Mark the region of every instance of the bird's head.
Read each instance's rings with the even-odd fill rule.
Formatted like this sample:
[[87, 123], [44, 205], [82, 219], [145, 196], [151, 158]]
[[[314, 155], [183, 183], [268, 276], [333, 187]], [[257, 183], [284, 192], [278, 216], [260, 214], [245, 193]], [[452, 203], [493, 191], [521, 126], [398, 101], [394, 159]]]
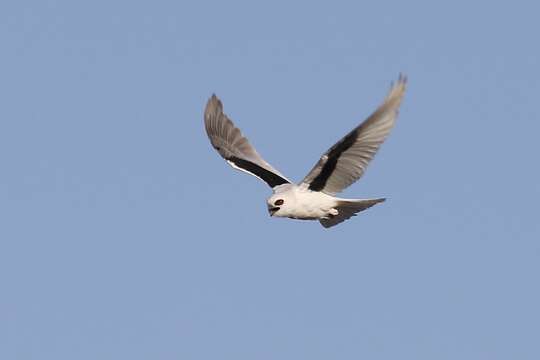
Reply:
[[270, 216], [282, 217], [286, 217], [288, 213], [288, 210], [291, 204], [292, 200], [284, 194], [275, 194], [267, 200], [267, 205]]

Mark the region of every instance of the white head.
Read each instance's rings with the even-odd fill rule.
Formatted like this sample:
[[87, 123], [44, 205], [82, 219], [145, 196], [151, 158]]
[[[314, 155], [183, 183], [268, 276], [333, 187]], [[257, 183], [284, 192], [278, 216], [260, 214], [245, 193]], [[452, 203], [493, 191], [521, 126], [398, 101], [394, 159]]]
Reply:
[[283, 217], [287, 217], [293, 214], [294, 206], [296, 202], [296, 198], [294, 189], [287, 187], [283, 189], [277, 189], [275, 193], [267, 199], [267, 205], [270, 216]]

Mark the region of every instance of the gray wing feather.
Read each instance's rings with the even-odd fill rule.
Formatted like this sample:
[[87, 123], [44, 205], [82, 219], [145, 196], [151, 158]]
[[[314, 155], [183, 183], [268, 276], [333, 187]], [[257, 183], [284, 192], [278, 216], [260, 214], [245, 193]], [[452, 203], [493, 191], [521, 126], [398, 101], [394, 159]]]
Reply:
[[290, 183], [290, 181], [263, 159], [235, 125], [223, 112], [223, 106], [220, 100], [213, 94], [206, 106], [204, 117], [206, 131], [212, 145], [225, 160], [234, 168], [255, 176], [266, 182], [272, 187], [285, 183]]
[[392, 86], [390, 91], [383, 103], [378, 109], [361, 124], [353, 130], [326, 152], [303, 180], [302, 183], [307, 185], [311, 190], [318, 191], [333, 195], [341, 191], [359, 179], [364, 173], [369, 163], [394, 126], [400, 104], [404, 94], [407, 80], [404, 76], [400, 75], [397, 83]]

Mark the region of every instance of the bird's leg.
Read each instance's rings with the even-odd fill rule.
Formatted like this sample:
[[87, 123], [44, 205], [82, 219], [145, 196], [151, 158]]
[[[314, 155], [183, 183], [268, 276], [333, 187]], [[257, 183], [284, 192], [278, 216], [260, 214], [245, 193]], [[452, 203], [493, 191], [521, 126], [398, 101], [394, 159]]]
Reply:
[[339, 211], [337, 209], [333, 208], [331, 209], [330, 210], [328, 214], [328, 218], [332, 219], [333, 218], [339, 214]]

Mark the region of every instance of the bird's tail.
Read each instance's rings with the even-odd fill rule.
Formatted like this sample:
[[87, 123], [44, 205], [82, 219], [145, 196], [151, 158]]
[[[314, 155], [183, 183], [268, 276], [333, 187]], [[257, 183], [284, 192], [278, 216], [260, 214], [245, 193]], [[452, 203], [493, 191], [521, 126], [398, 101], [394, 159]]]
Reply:
[[320, 222], [323, 227], [328, 228], [336, 225], [348, 219], [353, 216], [356, 216], [356, 213], [360, 212], [386, 200], [385, 198], [380, 198], [376, 199], [340, 199], [336, 208], [338, 212], [338, 214], [327, 219], [320, 219]]

